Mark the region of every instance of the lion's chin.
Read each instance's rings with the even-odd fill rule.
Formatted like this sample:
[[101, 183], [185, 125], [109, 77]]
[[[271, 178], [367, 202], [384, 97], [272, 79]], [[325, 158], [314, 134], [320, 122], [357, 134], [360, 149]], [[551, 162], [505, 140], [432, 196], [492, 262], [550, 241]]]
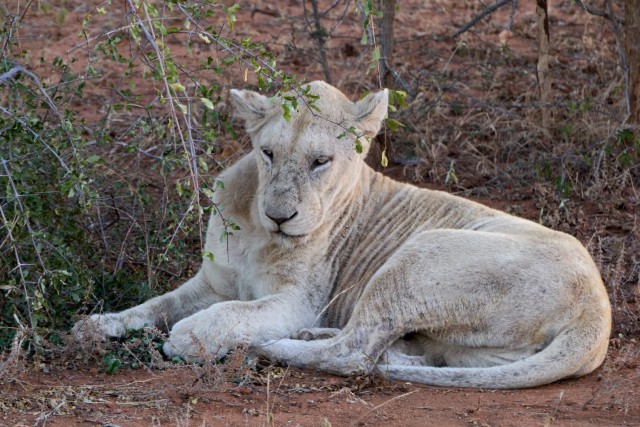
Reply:
[[281, 246], [290, 248], [307, 242], [308, 234], [290, 234], [280, 230], [271, 233], [274, 241]]

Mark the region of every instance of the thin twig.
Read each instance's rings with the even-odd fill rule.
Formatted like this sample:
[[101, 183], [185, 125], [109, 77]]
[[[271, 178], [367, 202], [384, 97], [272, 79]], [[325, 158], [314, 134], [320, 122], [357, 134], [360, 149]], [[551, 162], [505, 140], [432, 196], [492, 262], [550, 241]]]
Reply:
[[[334, 24], [330, 31], [328, 33], [330, 38], [331, 37], [337, 28], [344, 20], [349, 9], [350, 1], [351, 0], [346, 0], [345, 3], [345, 7], [342, 12], [340, 16], [336, 19]], [[337, 0], [327, 11], [331, 9], [336, 5], [339, 4]]]
[[509, 21], [507, 29], [510, 31], [511, 31], [513, 26], [515, 15], [518, 5], [518, 0], [512, 0], [511, 3], [512, 3], [512, 7], [509, 19]]
[[[355, 3], [361, 15], [363, 24], [366, 19], [366, 14], [364, 10], [364, 8], [360, 0], [355, 0]], [[374, 35], [372, 32], [372, 29], [367, 26], [367, 27], [363, 29], [366, 31], [367, 35], [367, 40], [368, 40], [370, 45], [371, 45], [373, 40], [375, 40]]]
[[408, 86], [403, 80], [395, 69], [391, 67], [389, 63], [387, 58], [381, 58], [384, 64], [384, 66], [387, 71], [393, 78], [396, 83], [401, 86], [404, 91], [410, 96], [408, 97], [412, 97], [412, 92], [410, 88]]
[[[127, 0], [132, 14], [137, 22], [145, 37], [155, 52], [160, 70], [170, 110], [178, 136], [187, 155], [189, 171], [193, 184], [194, 194], [199, 195], [200, 191], [199, 174], [196, 152], [191, 130], [191, 109], [189, 97], [185, 95], [187, 107], [185, 106], [186, 111], [182, 111], [187, 134], [185, 138], [175, 107], [176, 100], [173, 95], [171, 86], [168, 81], [167, 73], [165, 67], [165, 58], [161, 50], [155, 41], [156, 36], [153, 27], [152, 20], [144, 3], [142, 5], [148, 27], [147, 28], [138, 14], [138, 12], [131, 0]], [[197, 211], [200, 212], [200, 208], [199, 197], [193, 197], [192, 202], [198, 207]], [[200, 235], [203, 235], [202, 221], [198, 221]], [[190, 210], [184, 212], [183, 220], [187, 216]]]
[[370, 409], [370, 413], [371, 412], [375, 411], [381, 407], [386, 405], [394, 401], [408, 396], [412, 394], [417, 392], [419, 390], [414, 390], [409, 392], [408, 392], [398, 396], [392, 398]]
[[497, 10], [501, 7], [513, 2], [515, 0], [500, 0], [486, 8], [453, 34], [452, 38], [456, 37], [467, 31], [478, 23], [478, 22]]
[[51, 410], [42, 412], [35, 420], [35, 425], [42, 423], [43, 426], [46, 425], [48, 419], [53, 415], [60, 415], [60, 409], [67, 404], [66, 398], [63, 397], [61, 401], [53, 408]]
[[[77, 157], [77, 151], [67, 126], [66, 120], [58, 110], [55, 104], [40, 82], [40, 78], [20, 65], [14, 65], [12, 69], [6, 72], [0, 76], [0, 84], [7, 84], [14, 79], [17, 74], [24, 74], [31, 78], [38, 88], [40, 93], [43, 95], [49, 108], [58, 118], [62, 127], [69, 139], [72, 149], [73, 154]], [[4, 108], [0, 107], [4, 113], [12, 117], [21, 124], [33, 134], [35, 138], [40, 140], [49, 151], [53, 153], [67, 173], [71, 173], [65, 163], [53, 149], [34, 131], [22, 120], [17, 117], [12, 113]], [[84, 191], [76, 182], [75, 187], [79, 195]], [[43, 121], [46, 121], [47, 112]]]
[[[320, 55], [320, 61], [322, 66], [326, 81], [331, 84], [332, 82], [331, 72], [328, 63], [325, 45], [328, 35], [321, 23], [321, 14], [318, 7], [318, 0], [310, 0], [312, 5], [313, 13], [313, 18], [315, 25], [315, 31], [310, 32], [310, 37], [316, 41]], [[303, 2], [305, 19], [310, 26], [310, 22], [307, 13], [306, 4], [306, 0]]]
[[14, 79], [17, 74], [24, 74], [30, 77], [34, 82], [38, 88], [40, 92], [45, 98], [50, 109], [54, 112], [61, 122], [64, 120], [63, 116], [61, 115], [56, 106], [46, 91], [41, 84], [39, 78], [34, 74], [23, 67], [19, 65], [15, 65], [12, 69], [0, 75], [0, 84], [9, 84], [9, 81]]
[[[13, 38], [13, 30], [14, 26], [20, 25], [26, 15], [27, 12], [30, 8], [34, 0], [29, 0], [27, 4], [26, 4], [22, 13], [18, 19], [12, 15], [11, 16], [9, 27], [9, 32], [6, 37], [1, 50], [4, 57], [6, 49]], [[4, 5], [5, 10], [7, 15], [9, 15], [8, 11]]]
[[[282, 73], [277, 70], [267, 61], [252, 52], [246, 48], [237, 44], [230, 40], [221, 41], [219, 35], [215, 36], [202, 27], [184, 8], [180, 2], [178, 6], [185, 16], [202, 34], [215, 41], [218, 46], [223, 50], [233, 55], [244, 64], [248, 66], [252, 66], [251, 62], [241, 57], [238, 52], [249, 57], [259, 63], [260, 67], [260, 73], [275, 82], [279, 81], [273, 75], [281, 75]], [[296, 87], [292, 87], [291, 91], [297, 95], [313, 117], [322, 119], [341, 128], [343, 130], [348, 132], [349, 128], [342, 124], [325, 117], [314, 110], [309, 104], [307, 97]], [[264, 70], [268, 70], [272, 75], [270, 75]]]
[[[29, 317], [29, 326], [34, 327], [34, 322], [32, 316], [31, 307], [32, 305], [27, 286], [26, 273], [22, 268], [28, 264], [22, 263], [19, 254], [17, 242], [13, 236], [11, 227], [1, 206], [0, 207], [0, 214], [7, 230], [7, 233], [12, 245], [17, 265], [16, 266], [20, 274], [21, 282], [26, 303], [27, 309], [27, 313]], [[37, 246], [35, 240], [33, 231], [23, 206], [21, 200], [10, 171], [7, 165], [7, 160], [0, 158], [2, 166], [4, 170], [12, 191], [15, 200], [20, 210], [26, 217], [25, 223], [35, 251], [43, 269], [46, 269], [40, 255], [39, 251], [36, 250]]]
[[609, 12], [594, 8], [584, 3], [583, 0], [576, 0], [576, 3], [584, 9], [588, 13], [592, 15], [597, 16], [603, 17], [609, 20], [614, 21], [622, 25], [626, 24], [625, 23], [625, 19], [616, 15], [609, 7]]
[[[621, 26], [620, 22], [615, 19], [611, 21], [613, 32], [619, 52], [620, 60], [620, 65], [622, 69], [625, 83], [625, 98], [626, 116], [622, 123], [625, 124], [631, 116], [630, 84], [629, 79], [629, 66], [625, 51], [622, 33], [620, 26]], [[613, 8], [610, 0], [606, 0], [605, 3], [610, 14], [613, 14]], [[634, 66], [638, 66], [638, 64], [634, 64]]]
[[68, 175], [72, 172], [68, 167], [64, 161], [54, 149], [42, 138], [40, 134], [31, 129], [25, 121], [20, 118], [16, 116], [10, 111], [1, 106], [0, 107], [0, 112], [1, 112], [15, 120], [22, 125], [24, 129], [31, 133], [34, 139], [41, 141], [47, 149], [49, 151], [54, 155], [59, 162], [61, 166]]

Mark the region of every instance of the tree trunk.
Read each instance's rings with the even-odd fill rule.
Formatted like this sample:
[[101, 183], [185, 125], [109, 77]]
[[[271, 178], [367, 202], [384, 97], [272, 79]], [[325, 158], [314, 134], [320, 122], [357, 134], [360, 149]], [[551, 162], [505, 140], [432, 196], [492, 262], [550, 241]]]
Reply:
[[381, 78], [382, 82], [385, 87], [394, 87], [394, 79], [390, 70], [392, 63], [394, 44], [394, 34], [393, 34], [395, 15], [397, 0], [381, 0], [382, 6], [381, 38], [380, 43], [381, 44], [380, 67]]
[[640, 0], [624, 0], [625, 18], [625, 32], [624, 36], [625, 52], [628, 69], [628, 81], [630, 116], [629, 120], [630, 124], [640, 124]]
[[318, 46], [320, 57], [320, 61], [325, 75], [325, 79], [329, 84], [333, 84], [331, 73], [328, 62], [325, 45], [328, 35], [321, 23], [321, 15], [318, 4], [318, 0], [311, 0], [315, 25], [315, 31], [312, 31], [310, 35], [316, 42]]

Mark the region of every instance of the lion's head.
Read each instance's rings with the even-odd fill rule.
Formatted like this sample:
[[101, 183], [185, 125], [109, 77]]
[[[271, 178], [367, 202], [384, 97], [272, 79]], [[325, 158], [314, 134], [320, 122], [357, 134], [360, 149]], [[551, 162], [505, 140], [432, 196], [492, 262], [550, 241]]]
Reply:
[[[259, 173], [258, 202], [261, 223], [268, 230], [286, 237], [303, 237], [309, 235], [327, 220], [343, 196], [351, 194], [361, 176], [364, 165], [363, 159], [369, 148], [369, 138], [376, 136], [387, 113], [388, 94], [386, 89], [370, 95], [355, 103], [346, 98], [339, 90], [321, 81], [309, 83], [310, 93], [320, 97], [313, 103], [318, 109], [310, 109], [307, 98], [294, 91], [286, 95], [296, 96], [298, 100], [297, 112], [292, 113], [289, 122], [284, 118], [280, 98], [270, 99], [258, 93], [245, 90], [231, 90], [231, 98], [238, 114], [243, 119], [251, 139]], [[363, 151], [359, 154], [355, 147], [355, 136], [346, 130], [353, 127], [364, 136], [359, 139]]]

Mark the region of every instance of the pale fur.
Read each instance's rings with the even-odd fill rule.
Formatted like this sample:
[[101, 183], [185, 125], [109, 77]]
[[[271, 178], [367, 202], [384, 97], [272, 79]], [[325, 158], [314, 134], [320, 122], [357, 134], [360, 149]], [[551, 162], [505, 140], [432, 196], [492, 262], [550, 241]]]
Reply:
[[[283, 117], [279, 102], [250, 91], [232, 91], [232, 100], [252, 139], [254, 150], [219, 176], [225, 187], [214, 194], [224, 216], [241, 227], [226, 241], [219, 240], [224, 228], [220, 214], [210, 217], [205, 249], [214, 254], [214, 261], [205, 256], [199, 273], [178, 289], [120, 313], [92, 316], [74, 327], [79, 337], [87, 324], [105, 336], [122, 336], [129, 330], [153, 324], [171, 331], [164, 349], [166, 355], [197, 356], [202, 349], [219, 357], [240, 344], [277, 362], [342, 374], [376, 369], [391, 378], [443, 386], [498, 388], [531, 387], [592, 372], [605, 358], [611, 326], [610, 302], [598, 271], [586, 249], [573, 237], [461, 198], [396, 182], [372, 170], [362, 161], [369, 144], [363, 136], [363, 153], [357, 154], [353, 135], [343, 131], [352, 126], [369, 138], [378, 132], [387, 110], [387, 90], [353, 103], [326, 82], [310, 83], [311, 92], [320, 96], [315, 113], [302, 97], [289, 123]], [[269, 217], [287, 219], [280, 227]]]

